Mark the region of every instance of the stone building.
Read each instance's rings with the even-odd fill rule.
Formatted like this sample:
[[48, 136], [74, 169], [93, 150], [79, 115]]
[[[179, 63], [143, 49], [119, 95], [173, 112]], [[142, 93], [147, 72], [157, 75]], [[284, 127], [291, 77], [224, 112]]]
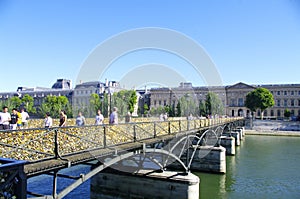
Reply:
[[0, 100], [5, 100], [14, 96], [19, 96], [17, 97], [21, 98], [26, 94], [30, 95], [34, 100], [34, 107], [39, 107], [42, 103], [45, 97], [49, 95], [52, 96], [66, 96], [71, 104], [72, 102], [73, 90], [71, 87], [71, 81], [66, 79], [57, 79], [57, 81], [55, 82], [51, 88], [37, 87], [33, 88], [23, 87], [18, 87], [16, 92], [1, 92], [0, 95]]
[[[187, 95], [196, 99], [200, 102], [206, 99], [205, 97], [209, 91], [213, 92], [217, 94], [221, 100], [225, 108], [225, 114], [229, 116], [242, 116], [246, 117], [250, 115], [250, 110], [245, 107], [245, 102], [247, 93], [259, 87], [265, 88], [269, 90], [273, 95], [275, 103], [273, 107], [266, 109], [263, 114], [265, 118], [274, 119], [276, 118], [281, 119], [284, 117], [284, 110], [290, 110], [292, 116], [296, 116], [300, 115], [300, 84], [285, 84], [263, 85], [249, 85], [241, 82], [236, 84], [227, 86], [211, 87], [193, 87], [191, 83], [181, 83], [179, 87], [171, 88], [152, 88], [150, 91], [151, 97], [150, 104], [150, 108], [156, 108], [160, 106], [172, 105], [176, 105], [178, 101], [182, 96]], [[260, 110], [257, 110], [255, 117], [260, 117], [261, 115]]]

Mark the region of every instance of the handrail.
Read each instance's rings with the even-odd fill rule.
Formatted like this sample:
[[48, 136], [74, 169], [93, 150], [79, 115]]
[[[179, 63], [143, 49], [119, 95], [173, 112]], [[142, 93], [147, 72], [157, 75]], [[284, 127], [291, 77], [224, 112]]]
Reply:
[[106, 124], [102, 125], [70, 126], [65, 127], [43, 128], [39, 128], [16, 130], [0, 131], [0, 156], [3, 157], [29, 161], [33, 162], [48, 159], [50, 155], [57, 158], [75, 153], [113, 146], [130, 142], [141, 142], [146, 139], [153, 138], [159, 136], [171, 134], [175, 134], [188, 131], [199, 130], [199, 129], [217, 125], [229, 123], [243, 119], [244, 118], [219, 118], [215, 119], [178, 120], [143, 122], [124, 123], [117, 125], [112, 125]]

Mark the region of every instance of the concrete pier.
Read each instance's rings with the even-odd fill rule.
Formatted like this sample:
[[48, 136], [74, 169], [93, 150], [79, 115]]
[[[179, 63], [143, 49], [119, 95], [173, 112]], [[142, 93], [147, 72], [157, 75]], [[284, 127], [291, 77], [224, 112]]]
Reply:
[[226, 155], [235, 155], [235, 138], [233, 137], [221, 136], [220, 139], [220, 145], [226, 149]]
[[244, 135], [244, 130], [242, 128], [238, 128], [231, 131], [236, 132], [238, 132], [240, 135], [240, 140], [243, 140], [245, 136]]
[[191, 170], [194, 171], [203, 171], [217, 173], [226, 173], [226, 150], [223, 146], [218, 147], [208, 146], [199, 146], [196, 153], [191, 165]]
[[91, 199], [96, 199], [100, 198], [107, 199], [111, 199], [115, 198], [124, 199], [130, 198], [135, 199], [147, 199], [158, 198], [171, 199], [175, 198], [186, 199], [192, 199], [199, 198], [199, 189], [200, 179], [195, 175], [191, 173], [185, 174], [181, 174], [177, 172], [169, 171], [159, 172], [155, 172], [152, 170], [141, 170], [136, 173], [129, 173], [114, 171], [100, 173], [93, 177], [91, 181]]
[[236, 132], [232, 131], [230, 132], [221, 134], [223, 135], [221, 136], [234, 137], [235, 139], [235, 144], [236, 146], [240, 146], [241, 142], [240, 136], [240, 132]]

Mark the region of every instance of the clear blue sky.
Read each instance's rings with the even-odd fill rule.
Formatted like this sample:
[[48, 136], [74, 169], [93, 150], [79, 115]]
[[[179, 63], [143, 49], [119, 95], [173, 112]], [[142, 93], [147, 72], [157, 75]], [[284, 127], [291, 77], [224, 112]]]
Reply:
[[[232, 84], [242, 81], [249, 84], [290, 83], [300, 83], [300, 2], [295, 0], [254, 0], [250, 1], [242, 0], [230, 0], [226, 1], [212, 0], [179, 1], [173, 0], [153, 0], [149, 1], [133, 0], [120, 1], [52, 0], [34, 0], [20, 1], [0, 0], [0, 66], [1, 70], [0, 91], [15, 91], [18, 86], [36, 87], [35, 86], [51, 87], [57, 78], [67, 78], [75, 82], [81, 66], [90, 53], [101, 43], [112, 36], [131, 29], [147, 27], [157, 27], [175, 30], [191, 38], [204, 48], [215, 64], [225, 85]], [[166, 65], [172, 65], [177, 72], [184, 75], [185, 79], [196, 85], [204, 84], [186, 63], [173, 55], [168, 55], [164, 52], [147, 50], [124, 56], [116, 61], [106, 72], [105, 77], [118, 81], [125, 73], [140, 65], [150, 63], [160, 63]], [[122, 71], [118, 66], [122, 65]]]

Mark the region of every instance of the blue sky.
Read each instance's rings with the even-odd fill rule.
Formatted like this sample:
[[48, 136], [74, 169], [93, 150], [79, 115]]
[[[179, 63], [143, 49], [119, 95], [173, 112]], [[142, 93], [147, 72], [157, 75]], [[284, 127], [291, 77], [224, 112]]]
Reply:
[[[115, 1], [53, 0], [36, 0], [20, 1], [0, 0], [0, 66], [1, 70], [0, 91], [15, 91], [18, 86], [24, 86], [33, 87], [37, 86], [50, 87], [59, 78], [67, 78], [75, 82], [82, 65], [91, 52], [100, 44], [109, 38], [122, 32], [137, 28], [150, 27], [157, 27], [173, 30], [185, 35], [198, 43], [207, 53], [214, 63], [222, 79], [224, 85], [234, 84], [241, 81], [252, 84], [300, 83], [300, 3], [295, 0], [269, 0], [262, 1], [230, 0], [226, 1], [210, 0], [179, 1], [173, 0], [159, 0], [143, 1], [139, 0]], [[118, 81], [127, 72], [141, 65], [149, 63], [157, 63], [169, 66], [195, 85], [201, 85], [205, 84], [191, 66], [183, 60], [169, 53], [156, 50], [141, 50], [123, 56], [117, 59], [99, 79], [103, 81], [106, 78]]]

